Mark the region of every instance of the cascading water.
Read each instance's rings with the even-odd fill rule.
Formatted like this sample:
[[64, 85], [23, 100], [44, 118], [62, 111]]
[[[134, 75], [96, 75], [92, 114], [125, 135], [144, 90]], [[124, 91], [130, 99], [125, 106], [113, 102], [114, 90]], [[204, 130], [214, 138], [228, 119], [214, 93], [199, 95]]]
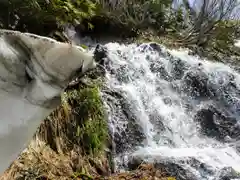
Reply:
[[170, 163], [169, 166], [177, 166], [190, 173], [184, 177], [180, 170], [172, 170], [172, 173], [179, 179], [186, 179], [213, 180], [237, 178], [237, 171], [240, 172], [240, 146], [238, 146], [240, 138], [240, 74], [236, 72], [228, 66], [223, 64], [204, 60], [194, 56], [190, 56], [187, 52], [170, 50], [154, 43], [138, 45], [134, 44], [128, 45], [122, 45], [115, 43], [109, 43], [105, 45], [108, 53], [108, 60], [106, 64], [107, 71], [106, 76], [107, 81], [106, 88], [103, 92], [103, 97], [109, 109], [109, 123], [115, 144], [115, 155], [116, 165], [118, 169], [126, 168], [126, 163], [134, 157], [138, 157], [147, 161], [158, 163]]

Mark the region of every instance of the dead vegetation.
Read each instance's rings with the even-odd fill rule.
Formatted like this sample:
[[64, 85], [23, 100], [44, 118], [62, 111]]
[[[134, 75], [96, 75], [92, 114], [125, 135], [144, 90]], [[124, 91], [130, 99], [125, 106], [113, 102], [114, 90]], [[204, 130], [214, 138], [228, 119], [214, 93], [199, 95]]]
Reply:
[[68, 91], [64, 96], [62, 105], [58, 108], [48, 117], [44, 120], [30, 144], [20, 155], [19, 157], [0, 178], [0, 180], [41, 180], [46, 179], [51, 180], [60, 179], [58, 180], [81, 179], [81, 177], [88, 177], [88, 179], [99, 175], [107, 175], [110, 173], [110, 169], [108, 161], [108, 155], [105, 151], [107, 144], [107, 122], [105, 122], [104, 111], [101, 99], [99, 93], [99, 86], [91, 86], [85, 87], [81, 86], [76, 89]]
[[57, 179], [62, 180], [79, 179], [84, 176], [93, 177], [99, 175], [98, 168], [104, 169], [108, 169], [108, 164], [104, 156], [100, 156], [94, 159], [96, 164], [94, 167], [91, 162], [92, 161], [91, 157], [79, 155], [78, 153], [73, 150], [68, 153], [64, 154], [58, 153], [54, 151], [48, 146], [43, 142], [38, 139], [34, 139], [31, 143], [27, 149], [20, 155], [18, 160], [16, 160], [4, 174], [0, 179], [3, 180], [14, 180], [12, 179], [21, 180], [40, 180], [44, 179], [53, 180]]

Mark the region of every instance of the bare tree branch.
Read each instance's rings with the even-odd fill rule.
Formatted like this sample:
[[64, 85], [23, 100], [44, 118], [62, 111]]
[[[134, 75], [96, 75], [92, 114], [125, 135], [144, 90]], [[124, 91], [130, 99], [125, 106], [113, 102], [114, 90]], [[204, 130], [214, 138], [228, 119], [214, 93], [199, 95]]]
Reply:
[[[209, 38], [206, 38], [218, 23], [231, 17], [233, 13], [239, 6], [239, 1], [237, 0], [196, 0], [192, 3], [198, 7], [195, 7], [195, 8], [191, 6], [188, 0], [183, 0], [183, 3], [186, 9], [186, 10], [190, 12], [190, 17], [191, 23], [193, 27], [190, 27], [187, 32], [188, 36], [187, 34], [184, 39], [188, 42], [190, 41], [187, 39], [191, 39], [192, 43], [195, 43], [199, 45], [207, 42]], [[195, 36], [194, 38], [192, 37]]]

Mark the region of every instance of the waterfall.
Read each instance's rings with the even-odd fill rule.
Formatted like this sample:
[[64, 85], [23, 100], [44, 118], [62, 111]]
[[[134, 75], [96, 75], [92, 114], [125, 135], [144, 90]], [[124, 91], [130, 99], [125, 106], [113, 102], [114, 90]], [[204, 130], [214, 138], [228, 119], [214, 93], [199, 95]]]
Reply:
[[[115, 146], [115, 154], [116, 168], [119, 170], [127, 169], [128, 163], [134, 158], [139, 158], [145, 161], [163, 164], [169, 166], [169, 171], [179, 179], [200, 180], [216, 180], [230, 178], [239, 178], [240, 164], [240, 74], [226, 64], [214, 62], [191, 55], [185, 50], [170, 50], [161, 45], [153, 43], [143, 44], [131, 44], [127, 45], [115, 43], [108, 43], [103, 46], [107, 51], [107, 58], [105, 62], [106, 72], [106, 87], [102, 92], [108, 111], [109, 119], [109, 125]], [[173, 168], [178, 166], [178, 170]]]

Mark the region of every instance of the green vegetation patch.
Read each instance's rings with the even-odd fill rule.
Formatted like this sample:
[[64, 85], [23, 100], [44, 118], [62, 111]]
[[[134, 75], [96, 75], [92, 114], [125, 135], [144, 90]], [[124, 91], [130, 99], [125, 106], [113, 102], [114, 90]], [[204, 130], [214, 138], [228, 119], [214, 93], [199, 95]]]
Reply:
[[76, 117], [76, 127], [74, 132], [79, 145], [84, 149], [84, 153], [91, 154], [96, 154], [101, 151], [105, 147], [108, 136], [108, 131], [107, 122], [104, 111], [104, 106], [100, 95], [100, 91], [98, 85], [94, 85], [90, 87], [79, 87], [79, 89], [70, 90], [66, 94], [68, 103], [71, 107], [72, 114]]
[[[0, 27], [3, 28], [17, 30], [24, 32], [29, 32], [41, 35], [49, 36], [53, 36], [56, 31], [62, 32], [65, 26], [69, 24], [74, 25], [79, 24], [84, 19], [88, 19], [95, 15], [96, 5], [90, 0], [78, 0], [74, 1], [70, 0], [11, 0], [7, 1], [0, 1]], [[91, 23], [87, 25], [91, 28]]]

